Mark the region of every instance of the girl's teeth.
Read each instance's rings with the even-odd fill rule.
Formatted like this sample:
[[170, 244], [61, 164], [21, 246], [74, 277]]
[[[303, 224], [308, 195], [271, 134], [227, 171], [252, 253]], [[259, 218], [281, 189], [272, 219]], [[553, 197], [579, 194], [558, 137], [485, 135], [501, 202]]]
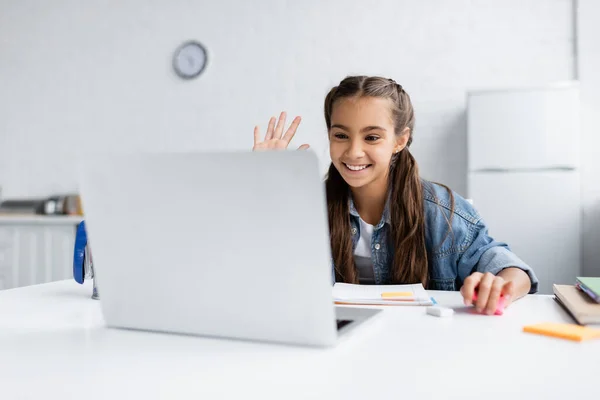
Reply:
[[346, 164], [346, 165], [350, 170], [357, 171], [364, 169], [368, 166], [367, 165], [359, 166], [354, 166]]

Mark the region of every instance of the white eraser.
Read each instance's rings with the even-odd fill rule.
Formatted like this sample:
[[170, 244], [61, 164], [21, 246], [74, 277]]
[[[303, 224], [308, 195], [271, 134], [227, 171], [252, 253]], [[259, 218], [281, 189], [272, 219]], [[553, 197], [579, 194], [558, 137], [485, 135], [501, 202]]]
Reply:
[[445, 317], [452, 316], [454, 312], [455, 311], [451, 308], [442, 307], [438, 306], [427, 307], [427, 314], [439, 317]]

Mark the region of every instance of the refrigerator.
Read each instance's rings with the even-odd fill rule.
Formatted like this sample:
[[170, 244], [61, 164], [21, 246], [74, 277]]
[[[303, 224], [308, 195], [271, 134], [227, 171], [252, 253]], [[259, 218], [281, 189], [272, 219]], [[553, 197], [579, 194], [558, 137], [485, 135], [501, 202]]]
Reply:
[[565, 82], [559, 84], [530, 88], [480, 90], [468, 92], [467, 99], [468, 196], [488, 226], [490, 235], [495, 239], [507, 243], [516, 254], [533, 268], [539, 280], [539, 294], [552, 294], [552, 284], [574, 284], [576, 276], [580, 275], [582, 266], [581, 237], [582, 199], [581, 201], [579, 86], [577, 82]]

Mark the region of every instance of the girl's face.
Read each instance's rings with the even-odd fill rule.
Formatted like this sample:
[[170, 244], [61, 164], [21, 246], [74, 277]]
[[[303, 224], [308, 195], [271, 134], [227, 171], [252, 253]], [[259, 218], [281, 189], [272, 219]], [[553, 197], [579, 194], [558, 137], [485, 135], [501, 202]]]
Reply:
[[405, 147], [409, 137], [408, 128], [399, 136], [395, 135], [391, 110], [392, 104], [390, 99], [371, 97], [354, 97], [341, 99], [334, 104], [331, 117], [331, 127], [329, 131], [330, 149], [330, 156], [334, 165], [351, 188], [358, 188], [382, 184], [386, 184], [392, 155]]

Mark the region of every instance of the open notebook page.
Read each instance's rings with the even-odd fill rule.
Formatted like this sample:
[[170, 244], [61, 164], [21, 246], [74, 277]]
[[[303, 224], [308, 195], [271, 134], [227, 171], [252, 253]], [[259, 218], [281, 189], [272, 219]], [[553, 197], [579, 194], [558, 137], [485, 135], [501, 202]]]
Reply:
[[363, 285], [340, 283], [335, 283], [333, 289], [333, 295], [334, 301], [339, 303], [358, 304], [391, 305], [432, 305], [433, 303], [424, 288], [422, 284], [394, 285]]

